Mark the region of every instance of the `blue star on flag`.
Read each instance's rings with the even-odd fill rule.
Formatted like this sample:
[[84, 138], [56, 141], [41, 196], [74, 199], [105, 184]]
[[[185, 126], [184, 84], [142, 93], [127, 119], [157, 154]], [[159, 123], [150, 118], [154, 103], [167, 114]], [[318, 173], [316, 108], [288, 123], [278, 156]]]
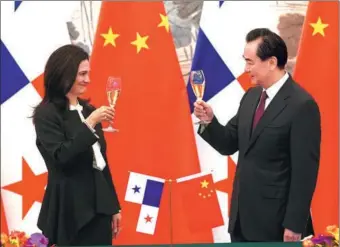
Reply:
[[141, 187], [138, 187], [136, 184], [134, 188], [132, 188], [134, 191], [134, 193], [140, 193], [140, 191]]

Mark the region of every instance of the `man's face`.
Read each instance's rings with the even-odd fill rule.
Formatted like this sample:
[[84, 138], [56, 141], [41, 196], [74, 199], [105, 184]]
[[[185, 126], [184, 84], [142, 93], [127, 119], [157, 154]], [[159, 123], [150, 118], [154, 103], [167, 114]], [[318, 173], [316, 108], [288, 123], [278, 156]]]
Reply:
[[260, 39], [258, 39], [251, 42], [247, 43], [245, 47], [243, 56], [246, 62], [245, 68], [245, 72], [249, 73], [251, 80], [252, 83], [257, 85], [264, 86], [268, 80], [269, 75], [272, 69], [273, 68], [271, 59], [265, 60], [267, 61], [262, 61], [256, 54], [258, 47], [258, 45], [263, 41]]

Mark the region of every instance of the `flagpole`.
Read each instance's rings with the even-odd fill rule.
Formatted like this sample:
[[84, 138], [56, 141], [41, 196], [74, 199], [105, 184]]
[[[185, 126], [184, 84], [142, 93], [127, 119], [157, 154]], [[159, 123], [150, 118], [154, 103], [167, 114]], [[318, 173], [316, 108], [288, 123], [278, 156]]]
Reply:
[[172, 212], [172, 179], [170, 179], [168, 180], [169, 184], [169, 209], [170, 213], [169, 211], [170, 219], [170, 246], [173, 247], [173, 229]]

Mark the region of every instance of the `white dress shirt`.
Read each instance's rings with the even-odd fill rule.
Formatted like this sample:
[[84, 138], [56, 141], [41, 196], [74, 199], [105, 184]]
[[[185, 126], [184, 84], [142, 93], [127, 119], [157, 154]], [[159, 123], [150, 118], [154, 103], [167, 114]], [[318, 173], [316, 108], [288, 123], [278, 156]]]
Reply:
[[[93, 167], [99, 170], [103, 170], [105, 168], [106, 164], [106, 163], [101, 153], [100, 149], [100, 145], [98, 141], [95, 143], [92, 146], [94, 154]], [[87, 123], [82, 113], [83, 107], [78, 103], [76, 106], [72, 105], [70, 105], [70, 110], [77, 110], [79, 116], [83, 123], [85, 123], [96, 136], [98, 138], [99, 138], [95, 133], [95, 129], [94, 129], [89, 125]]]
[[282, 78], [276, 82], [271, 86], [265, 90], [263, 88], [263, 91], [266, 91], [268, 97], [267, 98], [265, 102], [265, 109], [266, 109], [275, 96], [287, 80], [289, 77], [288, 73], [286, 72]]

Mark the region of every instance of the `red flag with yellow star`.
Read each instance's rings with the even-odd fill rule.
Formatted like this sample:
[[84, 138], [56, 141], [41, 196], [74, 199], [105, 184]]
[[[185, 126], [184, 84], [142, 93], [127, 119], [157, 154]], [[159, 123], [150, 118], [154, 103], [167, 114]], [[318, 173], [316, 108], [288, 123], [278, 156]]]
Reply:
[[185, 222], [188, 226], [191, 232], [197, 233], [200, 232], [204, 233], [213, 228], [220, 226], [224, 224], [221, 212], [218, 201], [217, 194], [211, 173], [197, 173], [199, 174], [192, 175], [178, 179], [177, 180], [176, 190], [173, 194], [177, 194], [177, 198], [181, 201], [185, 210]]
[[[105, 133], [109, 163], [122, 208], [123, 222], [123, 229], [114, 244], [157, 244], [207, 242], [213, 242], [212, 229], [206, 229], [206, 234], [193, 234], [183, 222], [186, 222], [186, 215], [181, 203], [177, 200], [171, 200], [172, 196], [171, 186], [168, 179], [174, 179], [200, 172], [195, 140], [186, 87], [179, 65], [163, 2], [103, 2], [98, 23], [93, 52], [91, 56], [91, 77], [92, 83], [89, 87], [88, 94], [95, 106], [108, 105], [105, 88], [109, 76], [121, 77], [121, 92], [115, 108], [115, 117], [113, 126], [119, 129], [119, 132]], [[159, 207], [151, 214], [143, 211], [140, 204], [125, 200], [125, 195], [134, 189], [132, 195], [140, 196], [144, 190], [143, 183], [128, 186], [129, 171], [141, 174], [167, 179], [163, 188]], [[140, 231], [140, 226], [153, 228], [143, 232]], [[146, 220], [138, 223], [138, 219]]]
[[314, 226], [316, 233], [323, 233], [328, 225], [337, 224], [338, 220], [338, 197], [339, 193], [338, 186], [338, 152], [339, 148], [338, 141], [339, 109], [338, 105], [339, 95], [339, 50], [338, 46], [339, 38], [339, 1], [330, 2], [314, 1], [309, 3], [302, 34], [294, 75], [295, 79], [299, 83], [311, 93], [316, 100], [319, 106], [321, 114], [322, 136], [319, 174], [311, 210]]

